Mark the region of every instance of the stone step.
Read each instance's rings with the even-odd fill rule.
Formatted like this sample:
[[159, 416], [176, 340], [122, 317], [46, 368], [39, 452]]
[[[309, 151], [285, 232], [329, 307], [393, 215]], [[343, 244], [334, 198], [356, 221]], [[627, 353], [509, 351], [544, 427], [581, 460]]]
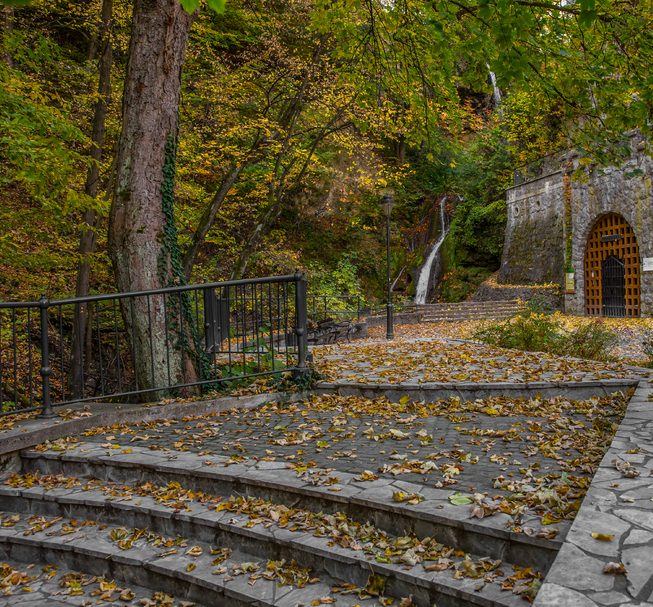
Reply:
[[461, 322], [475, 320], [499, 320], [509, 318], [513, 313], [479, 313], [477, 314], [445, 315], [429, 315], [425, 316], [420, 320], [424, 323], [431, 322]]
[[[5, 553], [0, 564], [1, 575], [5, 576], [0, 593], [0, 606], [5, 607], [13, 606], [28, 607], [61, 607], [67, 605], [108, 605], [114, 602], [122, 607], [141, 607], [145, 605], [161, 604], [162, 600], [173, 600], [175, 607], [183, 606], [185, 597], [175, 596], [162, 597], [160, 591], [145, 588], [132, 584], [123, 584], [103, 575], [95, 575], [61, 566], [61, 562], [57, 559], [52, 562], [45, 563], [45, 554], [36, 554], [31, 563], [19, 562], [8, 559]], [[202, 607], [201, 603], [195, 603], [196, 607]]]
[[[157, 549], [144, 540], [139, 540], [131, 549], [123, 550], [110, 536], [113, 526], [100, 530], [101, 525], [82, 526], [75, 534], [49, 536], [45, 533], [57, 533], [65, 526], [75, 528], [69, 520], [62, 520], [43, 532], [28, 536], [30, 526], [21, 522], [12, 527], [0, 529], [0, 548], [14, 561], [36, 563], [46, 561], [96, 575], [103, 575], [126, 584], [135, 584], [209, 606], [242, 607], [254, 605], [258, 607], [293, 607], [300, 603], [309, 604], [313, 600], [330, 594], [330, 579], [300, 588], [293, 586], [277, 587], [276, 581], [259, 580], [250, 585], [249, 574], [233, 576], [233, 567], [247, 562], [260, 567], [259, 572], [265, 572], [267, 562], [241, 551], [234, 550], [229, 557], [217, 566], [211, 564], [217, 558], [211, 554], [211, 546], [204, 542], [188, 541], [185, 548], [174, 546], [178, 553], [163, 557], [159, 557], [166, 549]], [[338, 603], [350, 607], [357, 603], [355, 595], [338, 597]], [[201, 557], [193, 557], [183, 553], [196, 546], [202, 549]], [[218, 575], [212, 574], [220, 567], [227, 567], [226, 572]]]
[[[350, 518], [363, 524], [369, 521], [378, 528], [393, 535], [402, 535], [410, 530], [422, 537], [432, 537], [443, 544], [471, 553], [476, 553], [546, 572], [557, 554], [562, 541], [527, 536], [505, 530], [510, 517], [498, 515], [482, 519], [469, 519], [469, 507], [454, 506], [448, 501], [449, 491], [401, 481], [368, 488], [366, 482], [355, 482], [355, 475], [337, 471], [339, 491], [324, 485], [316, 486], [304, 481], [282, 463], [253, 461], [229, 465], [222, 463], [208, 465], [194, 454], [179, 453], [177, 459], [165, 460], [142, 448], [134, 447], [132, 453], [108, 455], [106, 450], [88, 445], [90, 453], [22, 452], [24, 472], [99, 479], [105, 482], [117, 482], [131, 485], [150, 482], [160, 486], [175, 482], [193, 491], [222, 496], [239, 495], [254, 496], [277, 503], [312, 511], [329, 513], [342, 512]], [[415, 506], [393, 500], [393, 491], [424, 494], [425, 501]]]
[[517, 300], [502, 300], [504, 301], [488, 302], [469, 302], [447, 303], [425, 304], [417, 306], [418, 311], [422, 311], [440, 309], [487, 309], [495, 307], [512, 308], [524, 308], [525, 306], [524, 302]]
[[[197, 502], [188, 502], [183, 512], [156, 503], [153, 497], [140, 497], [137, 506], [122, 502], [108, 502], [100, 490], [69, 489], [45, 491], [42, 486], [22, 491], [13, 489], [13, 497], [2, 491], [2, 507], [12, 502], [21, 508], [21, 523], [0, 531], [0, 543], [12, 559], [25, 560], [25, 547], [59, 552], [67, 566], [88, 569], [78, 558], [82, 555], [92, 561], [90, 572], [97, 575], [112, 575], [125, 581], [179, 595], [178, 577], [187, 583], [181, 595], [210, 605], [234, 586], [219, 578], [233, 573], [233, 567], [245, 563], [256, 563], [264, 573], [268, 561], [295, 560], [304, 569], [308, 568], [321, 581], [306, 586], [303, 598], [317, 599], [330, 594], [332, 584], [351, 584], [362, 589], [367, 582], [371, 569], [385, 580], [385, 595], [397, 599], [411, 595], [416, 605], [515, 605], [520, 598], [500, 590], [501, 579], [513, 573], [512, 565], [503, 562], [495, 566], [505, 574], [478, 592], [473, 589], [483, 581], [483, 577], [455, 579], [453, 571], [428, 572], [423, 566], [438, 562], [424, 560], [423, 564], [378, 562], [357, 544], [358, 550], [336, 544], [329, 535], [321, 537], [284, 528], [262, 516], [212, 510]], [[184, 538], [184, 546], [171, 545], [169, 549], [178, 551], [163, 558], [158, 557], [156, 548], [140, 538], [124, 551], [118, 544], [116, 530], [128, 539], [134, 530], [143, 530], [141, 537]], [[261, 584], [239, 584], [240, 598], [234, 604], [274, 605], [275, 593], [265, 579]], [[230, 555], [218, 565], [227, 569], [207, 588], [207, 576], [211, 574], [211, 546], [230, 550]], [[42, 524], [46, 521], [44, 510], [57, 522], [31, 536], [28, 515], [32, 514], [32, 522]], [[97, 570], [102, 559], [109, 568], [116, 564], [119, 571]], [[140, 569], [128, 577], [119, 565]], [[301, 525], [307, 518], [299, 511], [293, 524]], [[194, 547], [201, 547], [201, 556], [191, 556], [187, 551]], [[5, 512], [3, 522], [11, 518], [15, 511]], [[260, 522], [249, 527], [252, 517]], [[480, 566], [479, 557], [470, 557]], [[390, 545], [396, 538], [386, 537]], [[167, 550], [159, 547], [159, 554]]]

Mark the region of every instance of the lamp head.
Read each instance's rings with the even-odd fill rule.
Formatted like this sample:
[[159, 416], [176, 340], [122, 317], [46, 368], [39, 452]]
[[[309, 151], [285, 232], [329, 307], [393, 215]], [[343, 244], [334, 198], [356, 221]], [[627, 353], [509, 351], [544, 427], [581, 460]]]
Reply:
[[380, 205], [383, 209], [384, 213], [389, 217], [392, 209], [395, 205], [392, 196], [388, 194], [385, 194], [382, 199]]

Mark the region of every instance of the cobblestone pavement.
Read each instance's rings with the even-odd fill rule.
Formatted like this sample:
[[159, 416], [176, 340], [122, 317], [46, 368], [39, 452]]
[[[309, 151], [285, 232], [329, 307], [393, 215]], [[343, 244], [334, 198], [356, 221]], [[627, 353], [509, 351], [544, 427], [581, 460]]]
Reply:
[[548, 382], [581, 381], [624, 378], [634, 378], [635, 374], [622, 364], [556, 357], [546, 354], [503, 349], [461, 340], [421, 339], [416, 338], [382, 342], [369, 340], [350, 344], [345, 343], [314, 348], [313, 353], [316, 369], [326, 377], [327, 381], [335, 383], [346, 382], [398, 384], [405, 383], [448, 382]]
[[140, 606], [190, 607], [198, 604], [186, 601], [176, 600], [172, 596], [158, 593], [136, 586], [127, 586], [101, 576], [96, 576], [51, 565], [29, 565], [0, 559], [0, 607], [18, 606], [23, 607], [60, 607], [64, 605], [73, 605], [83, 607], [116, 603], [120, 605], [133, 607]]
[[[282, 461], [296, 468], [300, 477], [311, 478], [311, 468], [321, 483], [337, 484], [338, 472], [354, 474], [361, 480], [394, 479], [445, 489], [467, 509], [475, 494], [487, 494], [484, 516], [502, 512], [513, 515], [512, 531], [553, 536], [570, 525], [567, 516], [576, 511], [628, 402], [626, 395], [572, 402], [565, 399], [534, 400], [499, 398], [463, 403], [455, 398], [433, 404], [388, 402], [385, 398], [370, 400], [354, 397], [324, 396], [297, 403], [272, 403], [250, 411], [231, 411], [220, 414], [92, 429], [77, 439], [80, 452], [85, 450], [84, 443], [104, 445], [108, 453], [117, 453], [133, 446], [146, 447], [168, 459], [180, 452], [195, 453], [210, 463], [217, 454], [235, 463], [250, 461]], [[62, 449], [75, 445], [62, 441], [37, 449]], [[557, 495], [555, 500], [542, 497], [544, 489]]]
[[610, 605], [641, 607], [653, 605], [653, 480], [651, 476], [653, 466], [653, 385], [642, 381], [630, 403], [625, 416], [603, 460], [565, 542], [535, 602], [536, 607], [550, 607], [568, 605], [587, 607]]

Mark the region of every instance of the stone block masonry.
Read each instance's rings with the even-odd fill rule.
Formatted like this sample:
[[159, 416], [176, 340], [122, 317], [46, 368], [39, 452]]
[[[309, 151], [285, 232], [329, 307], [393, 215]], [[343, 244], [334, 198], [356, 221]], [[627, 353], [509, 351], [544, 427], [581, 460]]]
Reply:
[[575, 292], [565, 295], [565, 313], [585, 315], [585, 253], [589, 236], [599, 220], [610, 213], [618, 214], [626, 220], [634, 233], [639, 247], [640, 265], [640, 317], [653, 317], [653, 271], [648, 270], [644, 260], [653, 257], [653, 194], [651, 187], [653, 176], [653, 158], [644, 155], [637, 143], [637, 133], [631, 133], [631, 146], [636, 152], [624, 165], [601, 168], [592, 166], [585, 168], [583, 179], [571, 179], [567, 186], [568, 204], [571, 217], [570, 234], [565, 224], [565, 171], [573, 171], [581, 167], [579, 156], [572, 152], [562, 159], [559, 170], [507, 189], [507, 225], [502, 265], [498, 277], [499, 284], [537, 284], [552, 283], [564, 285], [566, 265], [575, 270]]
[[503, 258], [497, 281], [502, 284], [543, 284], [547, 283], [564, 284], [564, 228], [563, 177], [562, 171], [558, 171], [507, 190], [507, 224]]

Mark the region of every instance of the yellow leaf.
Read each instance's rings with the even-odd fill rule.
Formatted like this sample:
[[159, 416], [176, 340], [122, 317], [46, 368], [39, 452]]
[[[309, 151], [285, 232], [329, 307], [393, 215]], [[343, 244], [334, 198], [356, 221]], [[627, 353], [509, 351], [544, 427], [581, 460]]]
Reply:
[[608, 535], [600, 533], [594, 532], [592, 532], [591, 535], [594, 539], [605, 542], [611, 541], [614, 537], [614, 535]]

